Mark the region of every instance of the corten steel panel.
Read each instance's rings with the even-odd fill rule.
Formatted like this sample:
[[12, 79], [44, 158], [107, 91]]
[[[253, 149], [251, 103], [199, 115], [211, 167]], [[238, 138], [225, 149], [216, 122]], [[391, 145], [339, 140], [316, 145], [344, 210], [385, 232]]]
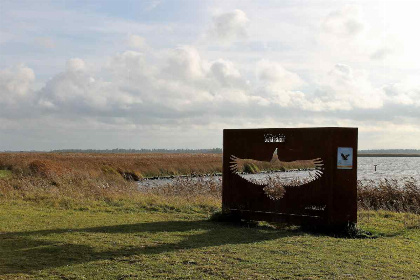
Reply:
[[[247, 219], [275, 221], [281, 221], [332, 226], [343, 226], [357, 222], [357, 149], [358, 129], [353, 128], [326, 127], [328, 128], [276, 128], [254, 129], [224, 129], [223, 137], [223, 211], [236, 213]], [[231, 170], [231, 155], [244, 159], [252, 159], [262, 161], [270, 161], [276, 148], [279, 160], [286, 161], [303, 160], [321, 158], [324, 165], [323, 176], [313, 181], [300, 186], [286, 187], [285, 196], [277, 200], [270, 199], [263, 190], [264, 186], [249, 182]], [[353, 169], [337, 169], [337, 153], [338, 147], [353, 147]], [[264, 142], [264, 136], [268, 134], [279, 135], [285, 135], [285, 142]]]

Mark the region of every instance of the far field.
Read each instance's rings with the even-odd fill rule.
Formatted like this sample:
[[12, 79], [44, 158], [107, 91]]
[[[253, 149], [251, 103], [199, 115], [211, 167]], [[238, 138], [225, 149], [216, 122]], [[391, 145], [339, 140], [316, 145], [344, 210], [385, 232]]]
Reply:
[[90, 154], [86, 153], [0, 153], [0, 169], [4, 169], [11, 170], [15, 173], [26, 174], [61, 175], [73, 172], [79, 172], [93, 176], [105, 174], [122, 173], [132, 174], [141, 177], [163, 176], [168, 175], [190, 174], [194, 173], [203, 174], [221, 172], [222, 164], [222, 154], [160, 154], [156, 153], [146, 154], [98, 154], [94, 153]]

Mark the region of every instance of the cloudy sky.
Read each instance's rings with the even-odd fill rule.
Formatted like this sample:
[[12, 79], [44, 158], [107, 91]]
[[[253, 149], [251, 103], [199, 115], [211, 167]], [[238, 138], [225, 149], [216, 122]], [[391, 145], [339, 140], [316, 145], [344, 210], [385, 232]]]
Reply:
[[294, 127], [347, 126], [359, 128], [359, 145], [360, 149], [379, 148], [420, 148], [420, 39], [418, 35], [420, 2], [388, 1], [187, 1], [89, 1], [14, 1], [0, 0], [0, 150], [47, 150], [65, 148], [199, 148], [222, 147], [222, 128]]

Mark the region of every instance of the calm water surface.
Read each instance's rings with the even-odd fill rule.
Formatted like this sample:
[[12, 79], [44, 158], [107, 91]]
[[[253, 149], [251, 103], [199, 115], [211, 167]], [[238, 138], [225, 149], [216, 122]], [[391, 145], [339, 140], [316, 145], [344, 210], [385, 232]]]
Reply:
[[[412, 177], [420, 181], [420, 157], [358, 157], [358, 180], [368, 180], [372, 179], [374, 180], [387, 178], [388, 179], [400, 179]], [[376, 166], [376, 172], [374, 164]]]
[[[412, 177], [420, 181], [420, 157], [358, 157], [358, 180], [366, 181], [367, 180], [392, 179], [396, 179], [400, 180]], [[284, 177], [285, 181], [295, 178], [302, 178], [310, 176], [314, 172], [306, 171], [295, 171], [293, 172], [286, 172], [274, 173], [277, 175]], [[157, 186], [169, 183], [174, 179], [157, 179], [159, 180], [142, 181], [138, 182], [140, 187], [148, 187]], [[245, 176], [256, 179], [264, 179], [265, 174], [250, 174]], [[206, 180], [211, 180], [213, 179], [207, 176]], [[376, 166], [376, 172], [375, 169], [375, 164]]]

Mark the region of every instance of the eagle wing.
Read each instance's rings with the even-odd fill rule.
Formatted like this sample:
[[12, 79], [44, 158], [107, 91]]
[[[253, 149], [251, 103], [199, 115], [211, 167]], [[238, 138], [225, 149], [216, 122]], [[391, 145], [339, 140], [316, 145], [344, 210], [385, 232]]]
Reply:
[[277, 200], [283, 197], [286, 191], [285, 187], [301, 186], [318, 179], [323, 175], [323, 162], [321, 158], [310, 159], [306, 160], [300, 160], [289, 162], [283, 162], [279, 160], [275, 151], [275, 152], [271, 161], [260, 161], [252, 159], [242, 159], [233, 155], [230, 158], [230, 170], [249, 182], [264, 186], [264, 191], [269, 198]]

